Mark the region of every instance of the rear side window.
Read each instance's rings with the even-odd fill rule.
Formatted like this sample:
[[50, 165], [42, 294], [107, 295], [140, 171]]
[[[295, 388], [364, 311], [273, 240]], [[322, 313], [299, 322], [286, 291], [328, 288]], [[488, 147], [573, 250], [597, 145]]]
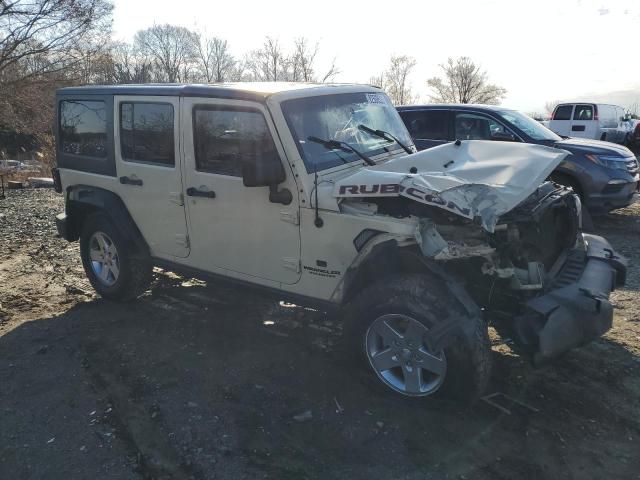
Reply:
[[448, 120], [449, 116], [447, 111], [443, 110], [427, 110], [423, 111], [409, 111], [399, 112], [409, 132], [414, 139], [436, 140], [448, 140]]
[[584, 121], [593, 120], [593, 105], [576, 105], [574, 114], [573, 119], [576, 120], [580, 120]]
[[59, 102], [59, 127], [60, 149], [65, 154], [102, 158], [107, 157], [107, 127], [105, 101], [68, 100]]
[[196, 166], [198, 171], [223, 175], [242, 177], [242, 159], [257, 157], [258, 161], [262, 158], [278, 156], [276, 148], [263, 114], [257, 110], [240, 108], [203, 106], [194, 108], [193, 118], [194, 128], [194, 143]]
[[172, 104], [158, 103], [127, 102], [120, 104], [120, 142], [122, 158], [127, 161], [158, 164], [166, 166], [174, 166], [175, 162], [174, 147], [174, 112]]
[[571, 118], [572, 113], [573, 109], [573, 105], [559, 105], [561, 106], [557, 106], [553, 117], [553, 120], [570, 120]]

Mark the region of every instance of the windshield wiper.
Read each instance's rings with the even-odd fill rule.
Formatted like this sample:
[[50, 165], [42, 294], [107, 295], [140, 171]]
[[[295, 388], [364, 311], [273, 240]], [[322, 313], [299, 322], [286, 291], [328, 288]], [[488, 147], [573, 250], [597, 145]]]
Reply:
[[358, 129], [365, 132], [391, 142], [395, 141], [400, 147], [404, 149], [406, 153], [411, 154], [414, 152], [405, 145], [396, 137], [390, 133], [385, 131], [379, 130], [375, 130], [365, 125], [361, 124], [358, 125]]
[[324, 140], [314, 136], [310, 136], [306, 139], [312, 142], [317, 143], [323, 146], [329, 150], [340, 150], [344, 152], [350, 153], [354, 153], [368, 164], [368, 165], [375, 166], [376, 164], [373, 160], [363, 154], [349, 144], [345, 142], [333, 140]]

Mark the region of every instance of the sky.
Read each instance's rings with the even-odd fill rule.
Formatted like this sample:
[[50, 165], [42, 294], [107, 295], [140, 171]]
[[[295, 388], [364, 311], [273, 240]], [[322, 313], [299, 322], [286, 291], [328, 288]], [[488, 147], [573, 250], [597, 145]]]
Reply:
[[628, 108], [635, 102], [640, 103], [640, 58], [637, 52], [640, 39], [640, 0], [448, 0], [433, 2], [429, 0], [396, 2], [370, 0], [363, 2], [344, 0], [325, 0], [318, 2], [275, 0], [264, 1], [158, 0], [114, 0], [114, 35], [118, 40], [131, 41], [136, 31], [155, 24], [169, 23], [194, 29], [228, 40], [234, 54], [239, 57], [262, 44], [265, 36], [276, 37], [285, 48], [294, 38], [302, 36], [320, 44], [318, 70], [327, 69], [334, 56], [340, 72], [335, 81], [365, 83], [385, 69], [391, 55], [410, 55], [418, 61], [409, 81], [421, 101], [427, 102], [430, 93], [425, 80], [441, 73], [439, 66], [451, 56], [468, 56], [485, 69], [491, 82], [507, 88], [508, 94], [502, 105], [529, 112], [543, 112], [546, 102], [573, 99], [607, 101], [609, 97]]

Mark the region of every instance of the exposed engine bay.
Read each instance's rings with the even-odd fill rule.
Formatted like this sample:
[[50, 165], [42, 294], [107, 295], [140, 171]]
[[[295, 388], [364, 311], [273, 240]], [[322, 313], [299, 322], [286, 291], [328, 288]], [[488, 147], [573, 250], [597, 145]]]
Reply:
[[332, 181], [332, 194], [343, 214], [404, 219], [415, 224], [414, 239], [419, 258], [443, 271], [445, 276], [460, 285], [493, 324], [532, 356], [535, 363], [541, 363], [601, 335], [610, 328], [613, 317], [609, 294], [616, 286], [624, 284], [627, 260], [615, 252], [604, 238], [581, 233], [581, 204], [578, 196], [570, 189], [545, 180], [568, 153], [547, 147], [498, 142], [465, 141], [441, 146], [365, 168]]
[[414, 237], [423, 255], [445, 264], [447, 269], [458, 273], [465, 278], [465, 284], [481, 286], [470, 291], [480, 305], [487, 306], [491, 299], [485, 297], [487, 293], [473, 295], [473, 290], [483, 291], [489, 277], [489, 284], [495, 280], [510, 290], [534, 291], [543, 289], [563, 252], [576, 245], [578, 239], [580, 212], [580, 199], [569, 189], [546, 181], [532, 195], [516, 208], [499, 218], [493, 232], [487, 232], [477, 220], [468, 219], [433, 206], [421, 204], [402, 197], [391, 198], [377, 197], [362, 199], [349, 199], [341, 203], [341, 210], [346, 213], [384, 215], [400, 218], [414, 217], [419, 219]]

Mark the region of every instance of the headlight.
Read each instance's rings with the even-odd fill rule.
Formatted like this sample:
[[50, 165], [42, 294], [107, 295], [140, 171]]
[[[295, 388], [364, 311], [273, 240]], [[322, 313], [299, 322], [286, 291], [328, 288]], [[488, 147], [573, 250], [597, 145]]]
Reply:
[[626, 158], [617, 156], [601, 155], [587, 154], [584, 156], [591, 161], [606, 168], [613, 169], [627, 170]]

